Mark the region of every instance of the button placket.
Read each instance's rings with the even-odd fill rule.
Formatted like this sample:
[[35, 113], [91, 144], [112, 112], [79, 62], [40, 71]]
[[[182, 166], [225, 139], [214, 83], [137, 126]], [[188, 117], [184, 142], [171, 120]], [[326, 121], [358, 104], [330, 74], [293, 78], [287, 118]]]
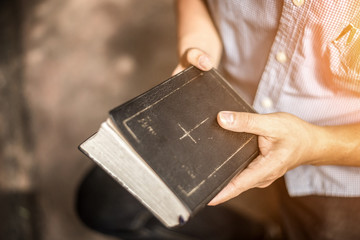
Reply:
[[303, 5], [306, 1], [298, 0], [293, 0], [297, 3], [290, 1], [285, 1], [283, 9], [283, 13], [280, 20], [278, 31], [273, 44], [265, 70], [262, 76], [254, 102], [254, 106], [259, 112], [268, 113], [282, 109], [277, 109], [277, 103], [279, 98], [281, 98], [281, 92], [287, 77], [290, 64], [291, 53], [295, 50], [299, 35], [299, 31], [302, 25], [298, 23], [305, 17], [306, 12], [305, 8], [294, 8], [294, 3], [297, 7]]

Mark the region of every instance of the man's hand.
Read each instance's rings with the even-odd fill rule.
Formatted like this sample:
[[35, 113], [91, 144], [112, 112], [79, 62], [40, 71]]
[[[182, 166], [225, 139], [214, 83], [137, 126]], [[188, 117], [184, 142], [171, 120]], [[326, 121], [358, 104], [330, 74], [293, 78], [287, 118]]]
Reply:
[[208, 71], [213, 67], [217, 67], [220, 61], [222, 50], [222, 44], [216, 28], [208, 11], [208, 9], [204, 0], [176, 0], [177, 20], [178, 51], [179, 63], [173, 72], [174, 75], [192, 65], [204, 71]]
[[213, 62], [208, 54], [201, 50], [196, 48], [191, 48], [187, 50], [186, 50], [182, 56], [180, 57], [180, 61], [179, 63], [174, 70], [172, 75], [174, 75], [180, 72], [185, 69], [191, 65], [193, 65], [201, 70], [206, 71], [207, 71], [213, 68], [214, 66]]
[[288, 171], [302, 164], [309, 164], [312, 160], [317, 158], [315, 149], [317, 149], [318, 142], [321, 132], [321, 127], [310, 124], [292, 115], [284, 113], [278, 113], [262, 115], [258, 114], [233, 112], [220, 112], [218, 115], [218, 122], [221, 127], [231, 131], [252, 133], [258, 135], [258, 142], [260, 150], [259, 156], [250, 163], [248, 167], [235, 177], [231, 181], [208, 205], [216, 205], [235, 197], [248, 189], [258, 187], [262, 188], [268, 186], [277, 179], [284, 175]]

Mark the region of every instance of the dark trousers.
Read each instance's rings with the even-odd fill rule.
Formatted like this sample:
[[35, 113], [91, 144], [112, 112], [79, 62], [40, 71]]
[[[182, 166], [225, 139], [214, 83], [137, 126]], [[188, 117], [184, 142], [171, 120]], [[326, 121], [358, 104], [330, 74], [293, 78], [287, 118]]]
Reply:
[[[201, 211], [185, 226], [175, 229], [167, 229], [146, 209], [116, 182], [99, 168], [95, 167], [84, 179], [79, 188], [77, 203], [78, 215], [86, 225], [97, 231], [124, 239], [163, 239], [184, 240], [199, 239], [216, 240], [235, 239], [255, 240], [259, 239], [268, 240], [272, 239], [262, 224], [246, 216], [240, 215], [229, 209], [222, 207], [208, 207]], [[283, 179], [281, 179], [275, 183], [279, 193], [280, 211], [283, 227], [283, 239], [290, 240], [355, 240], [360, 239], [360, 198], [349, 198], [314, 196], [298, 197], [289, 197]]]
[[280, 206], [281, 216], [284, 227], [284, 231], [287, 239], [292, 240], [356, 240], [360, 240], [360, 197], [355, 197], [351, 198], [339, 197], [312, 196], [298, 197], [289, 197], [283, 180], [281, 180], [279, 184]]
[[230, 209], [221, 206], [213, 207], [207, 207], [198, 213], [187, 223], [183, 226], [172, 229], [167, 229], [145, 208], [132, 196], [102, 170], [96, 166], [84, 179], [79, 187], [77, 202], [77, 211], [80, 218], [87, 226], [99, 232], [117, 237], [121, 239], [152, 240], [197, 240], [201, 239], [212, 240], [235, 240], [239, 239], [250, 240], [263, 240], [268, 239], [263, 225], [247, 216], [241, 215]]

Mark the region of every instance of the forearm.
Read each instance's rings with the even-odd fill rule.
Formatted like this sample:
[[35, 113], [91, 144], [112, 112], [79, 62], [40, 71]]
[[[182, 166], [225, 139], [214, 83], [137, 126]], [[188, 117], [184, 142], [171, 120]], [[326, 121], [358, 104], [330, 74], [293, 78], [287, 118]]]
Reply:
[[315, 138], [313, 139], [315, 147], [312, 150], [314, 158], [310, 160], [310, 164], [317, 165], [335, 165], [356, 166], [360, 166], [360, 123], [356, 124], [337, 126], [318, 127], [318, 131]]
[[184, 55], [189, 49], [196, 48], [201, 50], [209, 55], [211, 59], [215, 66], [217, 66], [220, 60], [222, 48], [221, 40], [213, 23], [206, 6], [204, 2], [200, 0], [177, 0], [177, 13], [178, 35], [178, 53], [180, 57]]

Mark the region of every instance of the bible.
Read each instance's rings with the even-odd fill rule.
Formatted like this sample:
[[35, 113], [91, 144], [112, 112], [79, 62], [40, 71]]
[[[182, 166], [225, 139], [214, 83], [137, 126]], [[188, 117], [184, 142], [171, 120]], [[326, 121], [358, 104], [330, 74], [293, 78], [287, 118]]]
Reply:
[[80, 144], [79, 149], [102, 168], [140, 201], [145, 206], [167, 227], [173, 227], [187, 222], [189, 218], [207, 204], [230, 180], [250, 163], [259, 153], [257, 141], [257, 136], [252, 134], [231, 132], [223, 129], [218, 125], [216, 118], [219, 111], [225, 110], [247, 112], [255, 112], [231, 87], [216, 69], [204, 72], [192, 66], [127, 102], [122, 104], [110, 111], [108, 119], [103, 122], [97, 132]]

